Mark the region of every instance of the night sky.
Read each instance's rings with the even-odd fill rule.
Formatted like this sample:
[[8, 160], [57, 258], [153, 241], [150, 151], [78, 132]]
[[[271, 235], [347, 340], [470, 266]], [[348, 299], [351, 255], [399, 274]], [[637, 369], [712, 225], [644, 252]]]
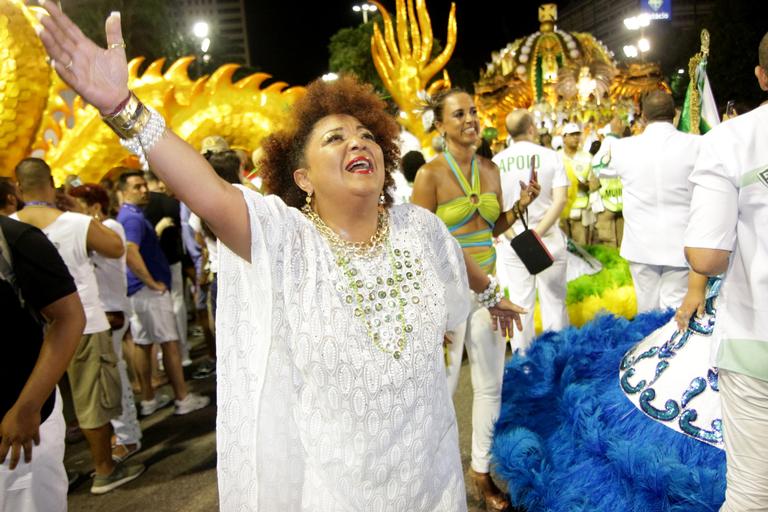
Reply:
[[[331, 36], [341, 28], [353, 26], [362, 22], [362, 16], [352, 11], [354, 1], [336, 0], [307, 2], [291, 0], [246, 0], [246, 7], [252, 64], [277, 79], [293, 85], [302, 85], [328, 71], [328, 43]], [[514, 39], [534, 32], [539, 28], [538, 6], [545, 2], [541, 0], [508, 0], [504, 2], [487, 0], [456, 0], [458, 29], [457, 46], [452, 57], [462, 59], [465, 66], [476, 72], [490, 60], [491, 52], [498, 50]], [[434, 36], [445, 43], [450, 0], [427, 0], [427, 9], [430, 15]], [[383, 4], [394, 18], [395, 0], [384, 0]], [[560, 1], [561, 8], [567, 2]]]

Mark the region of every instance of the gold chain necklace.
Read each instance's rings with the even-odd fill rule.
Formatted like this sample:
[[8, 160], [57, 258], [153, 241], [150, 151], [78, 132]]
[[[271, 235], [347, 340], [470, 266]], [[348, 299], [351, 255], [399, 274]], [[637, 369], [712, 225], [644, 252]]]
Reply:
[[368, 241], [362, 242], [351, 242], [343, 239], [325, 223], [325, 222], [309, 205], [305, 205], [301, 210], [329, 243], [336, 257], [345, 256], [348, 262], [350, 256], [365, 258], [370, 258], [376, 255], [383, 246], [389, 236], [388, 213], [383, 209], [378, 212], [377, 229]]

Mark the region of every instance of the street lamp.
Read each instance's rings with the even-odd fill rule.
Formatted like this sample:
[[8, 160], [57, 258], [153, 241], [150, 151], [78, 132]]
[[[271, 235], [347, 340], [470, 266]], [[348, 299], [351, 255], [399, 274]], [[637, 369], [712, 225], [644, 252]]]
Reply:
[[361, 4], [355, 4], [353, 7], [353, 11], [358, 13], [362, 12], [364, 24], [368, 22], [368, 12], [374, 13], [373, 12], [377, 11], [377, 7], [375, 4], [367, 3], [363, 3]]
[[634, 58], [638, 56], [638, 48], [633, 45], [626, 45], [622, 48], [624, 53], [627, 58]]
[[193, 26], [193, 33], [197, 38], [202, 39], [206, 38], [209, 34], [209, 28], [210, 28], [208, 23], [204, 21], [197, 21]]
[[627, 29], [632, 30], [638, 30], [642, 28], [646, 27], [650, 25], [651, 18], [649, 14], [645, 13], [641, 13], [641, 14], [634, 16], [629, 17], [624, 19], [623, 22]]
[[651, 16], [647, 13], [640, 13], [640, 14], [623, 19], [623, 22], [626, 28], [631, 31], [640, 31], [640, 38], [636, 44], [623, 46], [624, 55], [628, 58], [635, 58], [640, 54], [644, 54], [651, 50], [650, 42], [644, 35], [644, 29], [650, 25], [651, 21]]
[[200, 49], [202, 54], [197, 62], [197, 68], [198, 74], [202, 74], [202, 63], [208, 63], [211, 58], [207, 52], [211, 44], [211, 40], [208, 36], [210, 32], [210, 27], [208, 23], [204, 21], [199, 21], [193, 24], [192, 31], [193, 35], [200, 41]]

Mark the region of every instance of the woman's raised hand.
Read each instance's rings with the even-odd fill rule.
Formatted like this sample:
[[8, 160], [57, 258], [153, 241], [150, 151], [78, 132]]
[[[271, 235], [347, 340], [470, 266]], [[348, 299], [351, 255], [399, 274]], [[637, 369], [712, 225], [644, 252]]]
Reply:
[[52, 64], [57, 72], [66, 83], [86, 101], [94, 106], [104, 115], [112, 113], [128, 96], [128, 74], [125, 47], [122, 37], [119, 12], [113, 12], [106, 20], [107, 49], [102, 48], [86, 37], [78, 27], [61, 10], [53, 0], [41, 1], [41, 4], [50, 15], [41, 17], [42, 28], [40, 38], [52, 60]]

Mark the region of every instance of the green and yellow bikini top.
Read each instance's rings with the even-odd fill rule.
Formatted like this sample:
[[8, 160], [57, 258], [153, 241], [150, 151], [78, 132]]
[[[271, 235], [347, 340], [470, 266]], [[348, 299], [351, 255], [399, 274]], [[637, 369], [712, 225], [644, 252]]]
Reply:
[[[491, 192], [482, 193], [478, 166], [475, 156], [471, 162], [471, 186], [459, 168], [455, 160], [447, 150], [443, 154], [465, 195], [437, 205], [436, 215], [443, 221], [459, 243], [462, 248], [475, 247], [486, 247], [486, 250], [473, 253], [472, 256], [488, 274], [493, 272], [496, 258], [492, 240], [492, 229], [501, 212], [499, 202], [496, 194]], [[458, 234], [454, 233], [466, 224], [477, 214], [488, 224], [488, 228], [466, 233]]]

